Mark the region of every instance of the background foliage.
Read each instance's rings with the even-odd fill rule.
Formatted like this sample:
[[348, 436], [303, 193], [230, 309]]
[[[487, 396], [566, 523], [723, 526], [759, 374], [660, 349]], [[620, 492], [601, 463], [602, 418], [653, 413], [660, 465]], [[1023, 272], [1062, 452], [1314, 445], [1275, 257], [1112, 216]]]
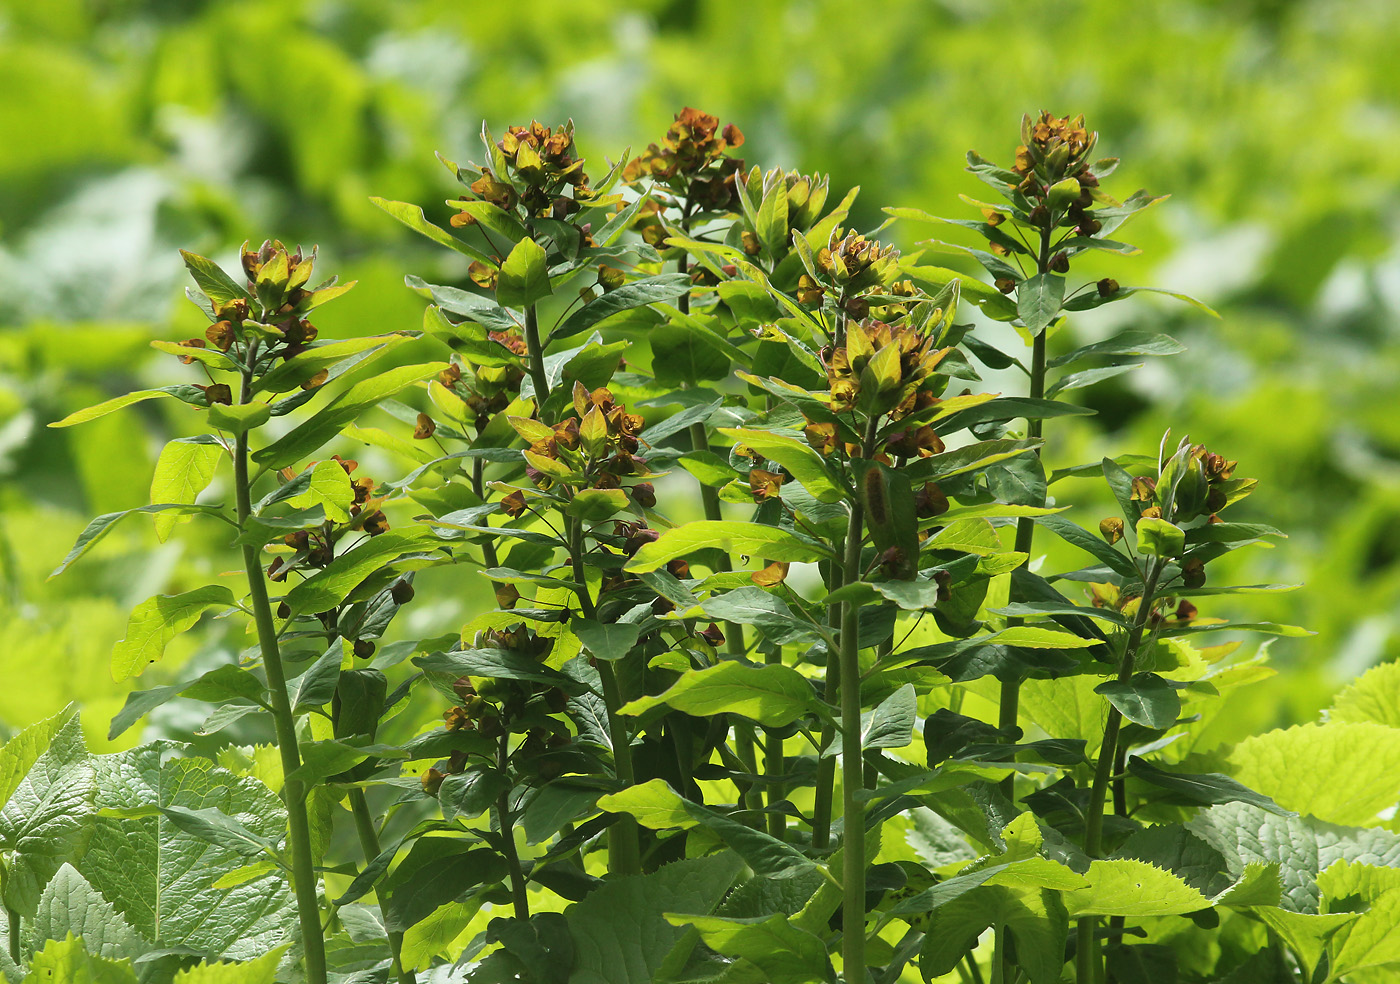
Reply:
[[[962, 165], [967, 148], [1005, 159], [1022, 111], [1085, 112], [1104, 153], [1125, 159], [1115, 184], [1173, 194], [1132, 228], [1144, 256], [1114, 263], [1113, 275], [1191, 292], [1222, 312], [1218, 322], [1180, 305], [1111, 307], [1075, 318], [1065, 349], [1124, 327], [1122, 317], [1182, 339], [1190, 352], [1080, 393], [1100, 415], [1055, 428], [1046, 460], [1062, 464], [1155, 443], [1167, 421], [1190, 421], [1192, 439], [1231, 449], [1270, 492], [1235, 518], [1268, 520], [1293, 536], [1279, 551], [1245, 551], [1229, 581], [1306, 582], [1304, 591], [1250, 601], [1237, 615], [1309, 625], [1318, 635], [1274, 643], [1275, 678], [1243, 692], [1214, 737], [1223, 740], [1314, 718], [1344, 681], [1394, 654], [1400, 550], [1400, 376], [1393, 319], [1400, 302], [1400, 252], [1396, 248], [1400, 82], [1389, 66], [1400, 10], [1384, 2], [1170, 2], [1139, 9], [1125, 22], [1120, 3], [882, 2], [877, 13], [849, 3], [535, 1], [489, 7], [420, 2], [6, 2], [0, 5], [0, 84], [10, 97], [0, 109], [0, 357], [0, 666], [14, 684], [0, 691], [0, 722], [15, 729], [79, 700], [90, 747], [107, 751], [106, 723], [125, 697], [107, 667], [130, 607], [154, 593], [182, 591], [235, 564], [215, 529], [205, 550], [157, 543], [148, 524], [120, 529], [63, 581], [44, 581], [89, 516], [146, 501], [154, 457], [177, 419], [150, 405], [73, 430], [43, 427], [74, 409], [169, 376], [168, 357], [150, 352], [149, 337], [185, 338], [203, 327], [182, 298], [181, 245], [233, 264], [237, 244], [270, 236], [321, 246], [324, 266], [361, 285], [320, 320], [338, 337], [418, 327], [424, 303], [402, 284], [405, 270], [444, 284], [466, 274], [373, 207], [368, 196], [433, 203], [456, 191], [431, 156], [472, 157], [479, 125], [576, 119], [588, 157], [654, 140], [682, 105], [696, 105], [744, 127], [748, 162], [831, 172], [835, 188], [864, 183], [854, 226], [875, 226], [886, 203], [954, 215], [955, 195], [981, 193]], [[450, 631], [490, 600], [485, 580], [460, 569], [424, 579], [399, 631], [419, 637]], [[214, 623], [172, 645], [165, 674], [223, 661], [246, 641]], [[175, 705], [159, 711], [143, 737], [189, 737], [201, 720]], [[403, 473], [412, 463], [348, 444], [374, 474]], [[394, 355], [406, 362], [442, 357], [426, 343]], [[267, 741], [250, 727], [235, 740]], [[427, 726], [438, 709], [414, 708]]]

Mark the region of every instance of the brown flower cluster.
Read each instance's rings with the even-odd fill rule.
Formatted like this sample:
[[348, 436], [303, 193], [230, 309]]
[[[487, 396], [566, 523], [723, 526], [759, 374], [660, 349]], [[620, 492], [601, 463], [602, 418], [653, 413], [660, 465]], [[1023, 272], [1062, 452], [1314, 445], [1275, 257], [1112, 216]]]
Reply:
[[[581, 158], [577, 156], [572, 122], [552, 129], [535, 121], [528, 126], [511, 126], [496, 145], [506, 164], [506, 174], [495, 173], [490, 167], [481, 167], [480, 177], [468, 186], [481, 199], [511, 213], [518, 205], [531, 217], [565, 220], [594, 198]], [[475, 222], [469, 214], [461, 213], [452, 220], [454, 226], [468, 226]]]
[[[1097, 143], [1098, 133], [1086, 130], [1083, 114], [1072, 119], [1043, 112], [1036, 121], [1025, 115], [1022, 124], [1022, 143], [1017, 149], [1013, 172], [1022, 178], [1018, 188], [1037, 204], [1027, 217], [1031, 225], [1048, 226], [1052, 220], [1052, 205], [1050, 189], [1072, 179], [1074, 183], [1068, 186], [1069, 194], [1078, 189], [1060, 224], [1074, 227], [1079, 235], [1092, 236], [1100, 230], [1102, 224], [1089, 212], [1094, 202], [1093, 190], [1100, 183], [1088, 158]], [[1056, 257], [1062, 267], [1057, 272], [1067, 272], [1067, 258], [1060, 254]]]
[[[844, 343], [822, 350], [830, 391], [830, 404], [834, 412], [842, 413], [859, 408], [869, 416], [888, 415], [890, 419], [899, 419], [936, 402], [934, 395], [923, 389], [950, 348], [935, 349], [932, 335], [911, 326], [907, 321], [885, 322], [868, 319], [848, 324]], [[939, 318], [936, 313], [928, 322], [936, 324]]]
[[[520, 435], [531, 443], [525, 454], [528, 478], [541, 488], [550, 488], [559, 480], [581, 489], [625, 489], [632, 501], [646, 508], [656, 505], [652, 483], [635, 481], [650, 475], [645, 458], [636, 454], [640, 444], [638, 436], [644, 425], [643, 417], [628, 412], [605, 387], [591, 390], [576, 382], [573, 391], [573, 415], [552, 426], [533, 419], [512, 418], [512, 423]], [[502, 501], [508, 513], [518, 515], [524, 508], [523, 496], [513, 492]], [[635, 483], [624, 487], [625, 480]]]
[[732, 122], [721, 129], [717, 116], [686, 106], [681, 112], [677, 113], [660, 146], [654, 143], [625, 166], [622, 178], [630, 184], [647, 177], [687, 200], [689, 207], [704, 210], [724, 211], [737, 205], [735, 182], [743, 168], [743, 161], [726, 155], [727, 151], [743, 146], [744, 134]]
[[[462, 364], [454, 362], [437, 375], [437, 381], [461, 400], [473, 415], [475, 428], [479, 434], [484, 431], [494, 417], [506, 408], [518, 394], [525, 374], [522, 365], [489, 366], [471, 363], [470, 375], [464, 374]], [[526, 348], [524, 339], [515, 333], [491, 332], [490, 338], [523, 359]]]

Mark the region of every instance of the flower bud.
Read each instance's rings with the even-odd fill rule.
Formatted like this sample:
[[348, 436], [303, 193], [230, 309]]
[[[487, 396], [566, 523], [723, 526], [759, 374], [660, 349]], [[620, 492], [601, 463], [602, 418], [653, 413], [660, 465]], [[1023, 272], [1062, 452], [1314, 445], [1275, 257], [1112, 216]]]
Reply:
[[1099, 530], [1104, 539], [1110, 544], [1115, 544], [1123, 537], [1124, 523], [1120, 517], [1107, 517], [1099, 522]]

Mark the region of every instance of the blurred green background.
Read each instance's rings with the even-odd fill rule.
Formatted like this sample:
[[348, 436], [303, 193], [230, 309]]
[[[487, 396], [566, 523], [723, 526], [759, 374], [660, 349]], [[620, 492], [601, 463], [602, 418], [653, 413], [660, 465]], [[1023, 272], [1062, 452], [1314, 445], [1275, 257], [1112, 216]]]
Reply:
[[[1150, 452], [1167, 425], [1241, 461], [1240, 474], [1262, 479], [1239, 519], [1273, 522], [1292, 534], [1277, 549], [1246, 551], [1231, 580], [1305, 582], [1305, 588], [1228, 610], [1313, 627], [1317, 636], [1273, 645], [1277, 676], [1239, 696], [1225, 739], [1313, 717], [1346, 679], [1400, 651], [1395, 622], [1400, 593], [1400, 223], [1400, 5], [1384, 0], [1170, 0], [1133, 6], [1114, 0], [1072, 2], [756, 0], [522, 0], [492, 5], [423, 0], [1, 0], [0, 8], [0, 469], [0, 722], [15, 728], [78, 698], [97, 749], [127, 687], [112, 684], [106, 661], [132, 604], [159, 591], [183, 590], [222, 570], [223, 530], [192, 527], [194, 538], [158, 545], [148, 522], [132, 520], [59, 581], [45, 579], [91, 515], [145, 503], [155, 453], [182, 425], [176, 409], [145, 404], [79, 428], [54, 432], [43, 425], [76, 408], [134, 387], [177, 382], [185, 368], [147, 348], [150, 337], [188, 337], [203, 321], [182, 299], [181, 246], [233, 263], [238, 243], [270, 237], [321, 246], [320, 270], [361, 284], [320, 319], [327, 334], [365, 334], [419, 326], [423, 303], [402, 285], [406, 272], [449, 283], [466, 272], [370, 204], [369, 195], [421, 203], [441, 222], [455, 186], [433, 155], [477, 159], [479, 126], [575, 119], [584, 153], [595, 162], [658, 139], [679, 108], [691, 104], [742, 126], [748, 162], [831, 173], [834, 187], [862, 185], [855, 225], [875, 227], [883, 205], [911, 205], [956, 218], [972, 214], [956, 196], [984, 190], [962, 167], [968, 148], [1008, 162], [1023, 112], [1085, 113], [1104, 153], [1125, 161], [1106, 187], [1123, 198], [1139, 187], [1173, 195], [1121, 233], [1145, 252], [1074, 272], [1194, 293], [1222, 313], [1218, 322], [1175, 302], [1126, 303], [1079, 316], [1054, 344], [1066, 347], [1129, 326], [1172, 332], [1190, 351], [1073, 395], [1101, 412], [1086, 425], [1054, 426], [1047, 457], [1055, 467], [1127, 451]], [[399, 632], [438, 636], [486, 603], [486, 588], [464, 572], [423, 583]], [[177, 641], [165, 663], [131, 687], [148, 688], [187, 661], [217, 661], [245, 642], [218, 623]], [[176, 734], [199, 724], [198, 713], [174, 707], [158, 713], [151, 728]], [[918, 239], [961, 231], [902, 225], [884, 234], [912, 253]], [[411, 466], [366, 453], [372, 475], [395, 478]], [[1081, 481], [1056, 487], [1077, 500], [1096, 493]], [[443, 358], [428, 340], [405, 359]], [[1018, 393], [1018, 380], [989, 377], [988, 386]]]

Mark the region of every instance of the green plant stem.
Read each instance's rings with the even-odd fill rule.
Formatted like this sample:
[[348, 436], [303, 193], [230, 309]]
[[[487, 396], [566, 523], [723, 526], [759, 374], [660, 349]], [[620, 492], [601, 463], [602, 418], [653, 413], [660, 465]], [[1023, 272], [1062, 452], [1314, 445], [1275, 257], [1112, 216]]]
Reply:
[[[773, 729], [766, 729], [764, 745], [764, 773], [767, 778], [767, 803], [769, 811], [766, 819], [767, 833], [780, 840], [786, 837], [786, 818], [777, 806], [785, 798], [786, 792], [784, 785], [779, 779], [784, 773], [784, 739]], [[771, 646], [765, 652], [765, 664], [781, 664], [781, 647]]]
[[[851, 600], [841, 604], [840, 627], [840, 715], [842, 742], [843, 852], [843, 917], [842, 954], [845, 979], [850, 984], [863, 984], [865, 971], [865, 934], [864, 930], [866, 870], [864, 827], [864, 804], [858, 794], [864, 790], [864, 760], [861, 732], [861, 701], [859, 650], [860, 606]], [[863, 537], [863, 512], [858, 502], [853, 501], [842, 563], [843, 586], [854, 584], [862, 578], [861, 549]], [[868, 423], [862, 444], [862, 458], [870, 459], [876, 439], [878, 418], [872, 418]]]
[[13, 909], [7, 907], [8, 940], [10, 957], [17, 966], [22, 967], [20, 937], [22, 928], [20, 914]]
[[[595, 660], [608, 716], [609, 737], [612, 744], [616, 776], [623, 785], [629, 787], [635, 784], [635, 772], [631, 752], [631, 739], [624, 721], [618, 712], [623, 703], [620, 687], [611, 660]], [[639, 831], [635, 819], [630, 816], [623, 816], [609, 828], [609, 872], [621, 875], [638, 874], [641, 870]], [[579, 586], [580, 609], [585, 618], [594, 619], [597, 613], [587, 587], [586, 568], [583, 558], [583, 529], [581, 519], [569, 517], [570, 554], [574, 577]]]
[[[1100, 749], [1092, 782], [1086, 819], [1085, 852], [1092, 859], [1102, 855], [1102, 835], [1105, 803], [1118, 750], [1117, 745], [1123, 714], [1110, 704], [1103, 741]], [[1133, 675], [1137, 656], [1151, 611], [1162, 566], [1156, 558], [1149, 558], [1139, 607], [1126, 640], [1116, 677], [1119, 683], [1128, 681]], [[1076, 981], [1080, 984], [1092, 984], [1100, 978], [1102, 971], [1095, 934], [1097, 917], [1082, 917], [1077, 926]]]
[[[1031, 364], [1029, 374], [1029, 397], [1034, 400], [1044, 399], [1046, 368], [1046, 331], [1042, 330], [1033, 338]], [[1002, 684], [999, 703], [998, 728], [1004, 731], [1018, 727], [1019, 713], [1019, 693], [1021, 680], [1009, 680]], [[1033, 546], [1035, 523], [1033, 517], [1020, 517], [1017, 521], [1014, 551], [1027, 554], [1027, 563]], [[1051, 230], [1048, 226], [1042, 230], [1037, 266], [1038, 273], [1043, 274], [1049, 271]], [[1032, 440], [1041, 439], [1043, 432], [1043, 420], [1039, 417], [1027, 417], [1027, 437]], [[1001, 781], [1000, 786], [1003, 793], [1011, 800], [1014, 796], [1014, 772]], [[1008, 624], [1019, 624], [1020, 620], [1009, 620]], [[1040, 450], [1036, 449], [1033, 453], [1040, 457]]]
[[1005, 938], [1006, 929], [1004, 924], [998, 923], [994, 926], [994, 946], [990, 969], [990, 984], [1005, 984], [1007, 967], [1006, 966]]
[[[530, 916], [526, 881], [514, 840], [513, 826], [514, 818], [509, 806], [509, 789], [499, 795], [496, 807], [499, 831], [502, 841], [502, 852], [507, 865], [511, 887], [514, 912], [517, 919], [528, 920]], [[497, 755], [497, 767], [503, 775], [509, 775], [509, 730], [500, 737]]]
[[[368, 806], [367, 798], [363, 790], [357, 787], [351, 787], [349, 794], [351, 808], [362, 850], [368, 864], [382, 852], [377, 830]], [[401, 955], [402, 951], [403, 933], [395, 931], [387, 934], [392, 959], [391, 970], [396, 979], [402, 984], [416, 984], [416, 976], [412, 970], [407, 970], [403, 967]]]
[[[289, 700], [276, 631], [258, 548], [244, 543], [242, 550], [249, 595], [266, 674], [275, 734], [284, 776], [282, 796], [288, 814], [288, 838], [292, 879], [303, 940], [305, 971], [308, 984], [326, 984], [326, 961], [306, 802], [307, 788], [301, 780], [291, 778], [300, 765], [294, 713]], [[244, 528], [252, 510], [248, 471], [248, 439], [246, 431], [236, 437], [234, 456], [236, 510], [240, 528]], [[252, 372], [247, 369], [242, 378], [240, 405], [252, 402]], [[246, 356], [249, 366], [255, 363], [256, 344]]]
[[528, 370], [534, 385], [537, 408], [542, 407], [549, 394], [548, 380], [543, 363], [543, 348], [539, 334], [538, 315], [535, 305], [529, 305], [525, 311], [525, 326], [524, 330], [528, 359]]
[[[836, 761], [834, 757], [819, 758], [816, 780], [813, 820], [813, 847], [820, 851], [829, 847]], [[828, 647], [823, 698], [828, 705], [835, 704], [840, 690], [839, 650]], [[831, 594], [842, 586], [844, 572], [833, 563], [830, 568], [826, 593]], [[835, 735], [836, 727], [834, 723], [826, 723], [821, 731], [821, 751], [830, 747]], [[837, 609], [831, 609], [828, 621], [833, 628], [839, 629], [840, 613]]]

